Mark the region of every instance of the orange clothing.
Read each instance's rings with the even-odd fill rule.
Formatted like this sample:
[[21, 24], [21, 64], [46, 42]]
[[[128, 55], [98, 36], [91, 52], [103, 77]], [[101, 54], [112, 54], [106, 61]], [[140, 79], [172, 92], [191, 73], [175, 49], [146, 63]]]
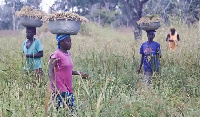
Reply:
[[169, 47], [171, 51], [172, 50], [176, 48], [178, 40], [177, 37], [177, 33], [176, 31], [174, 35], [173, 36], [170, 32], [169, 35], [169, 41], [168, 39], [169, 43]]

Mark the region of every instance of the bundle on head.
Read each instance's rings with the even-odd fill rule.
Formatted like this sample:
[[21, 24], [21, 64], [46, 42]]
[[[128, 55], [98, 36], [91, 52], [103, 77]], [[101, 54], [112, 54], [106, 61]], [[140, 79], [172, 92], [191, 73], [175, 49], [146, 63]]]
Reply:
[[26, 17], [26, 16], [31, 18], [35, 18], [42, 19], [42, 17], [46, 15], [46, 13], [40, 10], [37, 10], [32, 8], [28, 6], [24, 6], [20, 11], [16, 11], [15, 15], [18, 17]]
[[159, 17], [155, 15], [146, 15], [148, 16], [141, 17], [139, 21], [136, 23], [141, 24], [147, 24], [155, 22], [159, 22], [163, 20]]
[[82, 16], [79, 16], [78, 14], [70, 12], [67, 12], [63, 13], [59, 13], [51, 14], [46, 16], [41, 20], [45, 21], [49, 21], [62, 20], [72, 20], [79, 21], [83, 23], [85, 23], [89, 21], [88, 19]]
[[163, 20], [159, 17], [155, 15], [149, 15], [145, 16], [139, 19], [141, 20], [137, 21], [138, 26], [142, 29], [145, 30], [157, 30], [160, 26], [160, 21], [161, 21]]

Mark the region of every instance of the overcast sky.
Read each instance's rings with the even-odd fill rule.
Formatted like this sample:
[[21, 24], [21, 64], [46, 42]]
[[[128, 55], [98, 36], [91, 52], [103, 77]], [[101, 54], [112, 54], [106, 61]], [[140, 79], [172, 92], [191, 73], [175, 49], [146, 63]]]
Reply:
[[47, 13], [48, 11], [48, 7], [52, 5], [53, 4], [55, 0], [42, 0], [41, 7], [42, 5], [42, 10], [46, 11]]
[[[48, 7], [52, 5], [53, 4], [55, 0], [42, 0], [42, 1], [41, 5], [42, 9], [43, 10], [47, 12], [48, 12]], [[0, 0], [0, 4], [1, 6], [4, 2], [4, 0]]]

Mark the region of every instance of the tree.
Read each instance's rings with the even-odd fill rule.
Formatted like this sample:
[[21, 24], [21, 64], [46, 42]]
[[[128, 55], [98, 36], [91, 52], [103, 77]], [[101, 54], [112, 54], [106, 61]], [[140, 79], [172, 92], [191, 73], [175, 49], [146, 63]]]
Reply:
[[24, 0], [24, 4], [25, 6], [29, 6], [35, 9], [40, 9], [40, 5], [42, 1], [43, 0]]
[[111, 24], [115, 19], [116, 14], [117, 16], [117, 12], [115, 12], [116, 5], [117, 5], [119, 0], [115, 1], [117, 0], [67, 0], [69, 1], [63, 0], [57, 0], [55, 2], [51, 8], [52, 9], [55, 11], [59, 11], [64, 12], [69, 11], [79, 13], [77, 14], [86, 16], [95, 22], [99, 22], [97, 23], [104, 25]]
[[137, 39], [141, 39], [142, 35], [142, 31], [138, 28], [137, 23], [138, 20], [142, 17], [142, 13], [143, 5], [150, 0], [121, 0], [123, 5], [122, 6], [124, 10], [122, 11], [125, 13], [131, 24], [131, 26], [134, 32], [134, 38]]
[[200, 6], [200, 0], [180, 0], [179, 3], [179, 8], [181, 12], [181, 17], [183, 21], [184, 21], [189, 25], [194, 23], [198, 21], [199, 20]]
[[[162, 17], [163, 20], [164, 18], [164, 22], [168, 24], [169, 24], [169, 14], [172, 14], [174, 10], [175, 11], [178, 11], [174, 9], [178, 8], [176, 7], [178, 6], [174, 6], [172, 2], [172, 0], [149, 0], [151, 1], [147, 2], [148, 3], [144, 5], [143, 12], [144, 15], [151, 14], [156, 14]], [[177, 4], [176, 2], [175, 4]]]
[[62, 11], [60, 12], [71, 11], [69, 10], [73, 11], [74, 4], [72, 3], [74, 3], [73, 0], [58, 0], [56, 1], [55, 1], [51, 8], [55, 11]]
[[1, 19], [0, 24], [1, 22], [1, 28], [4, 29], [10, 29], [15, 30], [17, 26], [16, 27], [16, 22], [17, 24], [18, 20], [16, 20], [15, 15], [15, 11], [20, 10], [22, 8], [23, 4], [20, 0], [5, 0], [5, 4], [6, 5], [2, 6], [1, 10], [2, 10], [0, 13], [1, 14], [0, 19]]
[[12, 28], [12, 22], [11, 24], [12, 20], [12, 15], [10, 11], [10, 8], [4, 6], [4, 8], [3, 6], [0, 10], [0, 30], [8, 30]]
[[27, 5], [32, 7], [38, 9], [40, 8], [40, 4], [42, 0], [24, 0], [26, 1], [20, 0], [5, 0], [5, 5], [2, 6], [0, 10], [0, 27], [2, 30], [5, 29], [10, 30], [10, 29], [14, 30], [19, 28], [19, 18], [18, 20], [15, 16], [15, 12], [20, 10], [23, 6]]

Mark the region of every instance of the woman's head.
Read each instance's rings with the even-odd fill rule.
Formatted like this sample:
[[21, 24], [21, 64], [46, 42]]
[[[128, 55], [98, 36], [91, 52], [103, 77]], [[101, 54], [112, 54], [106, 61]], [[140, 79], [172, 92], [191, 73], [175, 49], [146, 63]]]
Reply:
[[172, 35], [175, 34], [175, 30], [176, 32], [175, 28], [171, 28], [170, 30]]
[[26, 27], [26, 38], [29, 39], [33, 39], [34, 35], [36, 35], [36, 27]]
[[147, 32], [147, 36], [149, 41], [153, 41], [153, 40], [155, 36], [155, 32], [157, 31], [153, 30], [148, 30], [150, 31], [145, 31]]
[[58, 49], [63, 48], [61, 49], [70, 50], [71, 48], [71, 39], [70, 35], [66, 34], [57, 34], [56, 38], [58, 43]]

